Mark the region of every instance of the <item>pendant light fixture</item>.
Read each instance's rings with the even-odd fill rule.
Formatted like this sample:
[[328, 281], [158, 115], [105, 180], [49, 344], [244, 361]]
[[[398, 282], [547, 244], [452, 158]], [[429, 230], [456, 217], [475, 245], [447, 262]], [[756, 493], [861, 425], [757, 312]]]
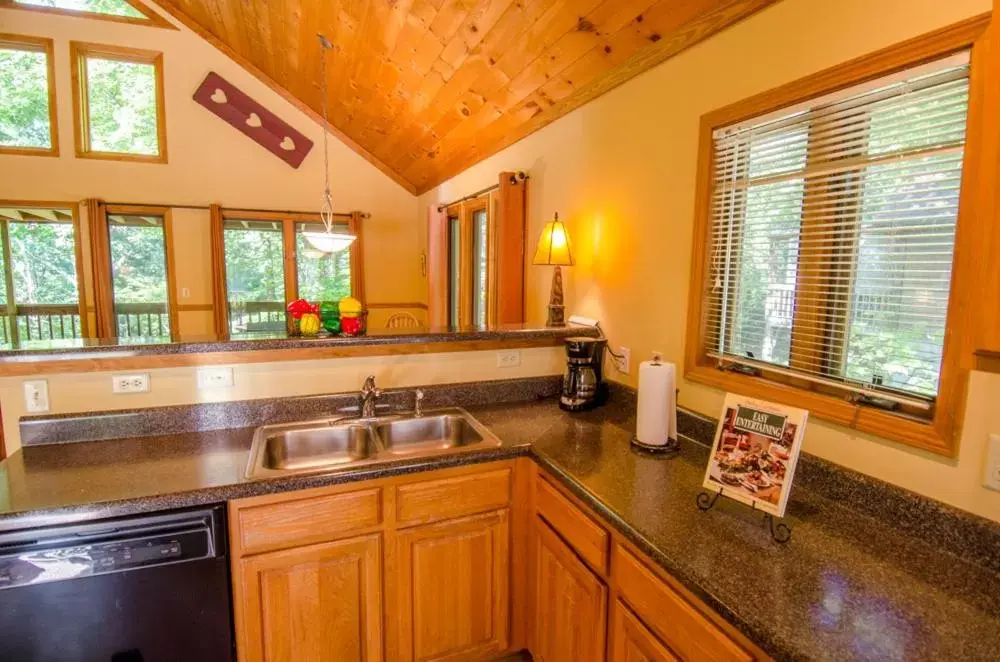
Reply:
[[330, 186], [328, 136], [328, 128], [329, 124], [327, 106], [328, 102], [326, 57], [327, 51], [332, 49], [332, 43], [322, 34], [317, 34], [321, 47], [321, 93], [322, 97], [324, 169], [325, 186], [320, 214], [325, 230], [321, 232], [302, 232], [303, 237], [314, 249], [324, 255], [339, 252], [349, 247], [357, 237], [348, 232], [334, 232], [332, 195]]

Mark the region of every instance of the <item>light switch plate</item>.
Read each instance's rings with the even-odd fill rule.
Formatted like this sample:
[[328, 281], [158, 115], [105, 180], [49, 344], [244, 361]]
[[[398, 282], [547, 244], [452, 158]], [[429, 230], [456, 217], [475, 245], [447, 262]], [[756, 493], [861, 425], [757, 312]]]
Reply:
[[148, 373], [137, 373], [135, 374], [119, 374], [112, 377], [113, 394], [123, 394], [144, 393], [150, 391], [150, 381]]
[[23, 382], [25, 408], [28, 413], [44, 413], [50, 410], [49, 398], [47, 384], [47, 380], [32, 380]]
[[520, 366], [520, 360], [521, 356], [519, 350], [502, 350], [497, 352], [497, 368], [511, 368]]
[[198, 389], [217, 388], [231, 388], [234, 384], [234, 375], [233, 368], [229, 367], [212, 367], [210, 368], [199, 368], [196, 373], [197, 385]]
[[991, 434], [989, 437], [987, 457], [987, 461], [984, 471], [984, 486], [988, 488], [1000, 491], [1000, 434]]

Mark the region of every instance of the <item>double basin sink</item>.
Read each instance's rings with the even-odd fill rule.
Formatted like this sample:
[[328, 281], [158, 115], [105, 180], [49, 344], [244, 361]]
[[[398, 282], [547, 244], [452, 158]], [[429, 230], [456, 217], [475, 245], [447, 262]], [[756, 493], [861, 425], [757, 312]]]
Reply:
[[350, 467], [501, 446], [501, 441], [461, 408], [451, 408], [418, 415], [394, 415], [369, 419], [349, 418], [324, 419], [259, 427], [255, 432], [247, 472], [248, 478], [307, 473], [322, 473]]

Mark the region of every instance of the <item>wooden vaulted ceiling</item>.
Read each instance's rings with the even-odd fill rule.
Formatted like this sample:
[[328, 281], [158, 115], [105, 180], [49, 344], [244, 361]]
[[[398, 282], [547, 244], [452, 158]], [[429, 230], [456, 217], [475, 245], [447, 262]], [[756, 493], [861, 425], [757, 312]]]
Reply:
[[319, 31], [331, 39], [335, 47], [328, 59], [330, 121], [336, 134], [412, 192], [425, 191], [625, 81], [777, 0], [160, 0], [165, 9], [317, 117], [321, 109]]

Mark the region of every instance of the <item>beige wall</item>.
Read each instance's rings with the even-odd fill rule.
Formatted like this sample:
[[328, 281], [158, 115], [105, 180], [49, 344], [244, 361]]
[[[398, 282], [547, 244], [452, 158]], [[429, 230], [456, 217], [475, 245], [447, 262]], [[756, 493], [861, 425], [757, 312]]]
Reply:
[[[234, 388], [197, 390], [196, 367], [165, 368], [143, 371], [150, 375], [150, 393], [112, 395], [112, 372], [100, 372], [46, 375], [52, 414], [125, 409], [288, 396], [348, 392], [360, 389], [366, 376], [374, 375], [381, 388], [401, 388], [425, 385], [545, 376], [560, 374], [564, 365], [564, 353], [561, 347], [521, 348], [521, 365], [511, 368], [497, 368], [496, 351], [488, 351], [370, 357], [234, 365]], [[24, 378], [0, 378], [3, 431], [9, 454], [21, 447], [17, 421], [25, 414], [22, 389]]]
[[[785, 0], [646, 73], [469, 170], [420, 198], [421, 218], [429, 203], [451, 199], [492, 183], [500, 170], [522, 168], [530, 171], [529, 236], [530, 248], [555, 210], [566, 220], [579, 264], [565, 271], [568, 310], [601, 318], [612, 342], [632, 349], [632, 373], [611, 378], [635, 385], [637, 363], [659, 350], [676, 363], [682, 363], [690, 262], [698, 123], [704, 113], [822, 69], [990, 9], [990, 0], [843, 0], [836, 2]], [[1000, 432], [990, 405], [1000, 397], [1000, 376], [974, 374], [959, 460], [946, 460], [816, 420], [810, 422], [804, 449], [817, 455], [990, 518], [1000, 521], [1000, 494], [980, 487], [987, 432]], [[717, 417], [724, 393], [692, 383], [681, 383], [681, 405]], [[528, 319], [543, 321], [550, 276], [549, 269], [528, 266]]]
[[[57, 102], [61, 156], [57, 158], [0, 155], [0, 200], [78, 201], [91, 196], [119, 202], [206, 205], [215, 201], [231, 207], [317, 211], [323, 182], [322, 128], [221, 53], [184, 27], [177, 31], [14, 9], [0, 9], [0, 31], [55, 39]], [[70, 39], [163, 51], [169, 164], [147, 164], [74, 158], [72, 97], [70, 83], [69, 44]], [[367, 298], [374, 303], [424, 302], [427, 286], [420, 272], [416, 198], [336, 139], [331, 139], [331, 179], [336, 211], [364, 210], [373, 215], [365, 224]], [[209, 71], [217, 72], [314, 141], [315, 147], [296, 171], [192, 100], [192, 95]], [[178, 290], [189, 288], [190, 296], [178, 300], [180, 307], [211, 303], [207, 211], [177, 209], [174, 213]], [[210, 331], [210, 312], [181, 312], [180, 326], [183, 334]]]

